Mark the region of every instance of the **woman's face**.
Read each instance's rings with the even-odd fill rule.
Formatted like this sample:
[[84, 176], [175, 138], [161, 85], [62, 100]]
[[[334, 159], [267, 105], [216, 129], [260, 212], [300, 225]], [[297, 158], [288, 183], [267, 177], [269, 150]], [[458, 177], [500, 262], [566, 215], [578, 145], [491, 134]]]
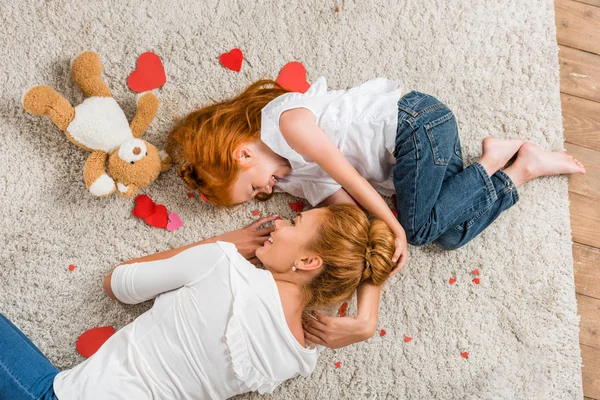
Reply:
[[317, 232], [320, 220], [326, 211], [322, 209], [314, 209], [302, 213], [291, 220], [276, 220], [274, 225], [275, 229], [271, 234], [269, 240], [265, 241], [264, 245], [256, 250], [256, 257], [262, 262], [266, 269], [274, 273], [282, 273], [291, 272], [294, 265], [300, 270], [313, 269], [320, 267], [322, 263], [320, 256], [312, 252], [307, 251], [306, 247], [311, 241]]

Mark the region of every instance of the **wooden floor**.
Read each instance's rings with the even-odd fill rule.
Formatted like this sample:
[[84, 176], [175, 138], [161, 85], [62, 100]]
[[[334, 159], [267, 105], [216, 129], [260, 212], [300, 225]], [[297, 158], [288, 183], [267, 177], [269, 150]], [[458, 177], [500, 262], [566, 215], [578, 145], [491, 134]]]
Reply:
[[579, 313], [581, 317], [580, 328], [580, 342], [583, 365], [582, 374], [585, 399], [600, 400], [600, 0], [555, 0], [555, 8], [557, 35], [559, 46], [560, 81], [565, 139], [565, 147], [569, 153], [581, 161], [587, 169], [586, 176], [574, 176], [569, 179], [569, 192], [573, 245], [575, 281]]

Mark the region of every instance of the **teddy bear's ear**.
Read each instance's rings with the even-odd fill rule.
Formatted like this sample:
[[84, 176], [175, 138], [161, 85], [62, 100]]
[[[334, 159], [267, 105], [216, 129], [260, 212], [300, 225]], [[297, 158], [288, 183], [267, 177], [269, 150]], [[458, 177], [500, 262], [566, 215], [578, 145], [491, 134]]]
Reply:
[[126, 198], [130, 198], [136, 194], [138, 190], [137, 186], [133, 184], [125, 185], [119, 182], [118, 182], [116, 186], [117, 186], [117, 193], [122, 197]]
[[162, 150], [158, 153], [160, 154], [161, 162], [161, 172], [167, 171], [167, 170], [171, 168], [172, 164], [172, 160], [171, 158], [166, 151]]

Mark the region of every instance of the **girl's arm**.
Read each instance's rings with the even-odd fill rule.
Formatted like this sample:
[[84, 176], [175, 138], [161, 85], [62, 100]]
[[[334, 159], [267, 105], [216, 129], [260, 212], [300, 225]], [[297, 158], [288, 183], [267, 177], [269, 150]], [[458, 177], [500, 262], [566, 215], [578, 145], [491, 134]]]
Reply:
[[185, 250], [203, 244], [215, 243], [217, 241], [221, 241], [233, 243], [237, 248], [239, 253], [254, 264], [258, 263], [255, 254], [256, 249], [261, 246], [273, 230], [272, 226], [259, 229], [261, 225], [275, 220], [278, 216], [273, 216], [260, 219], [252, 223], [248, 227], [229, 232], [219, 236], [174, 249], [135, 259], [119, 264], [112, 272], [105, 276], [103, 283], [103, 287], [107, 295], [113, 300], [120, 301], [114, 294], [112, 286], [112, 277], [116, 269], [122, 265], [144, 263], [143, 267], [154, 268], [162, 268], [168, 263], [164, 261], [170, 259]]
[[320, 203], [318, 206], [322, 207], [334, 204], [346, 203], [349, 204], [357, 205], [353, 198], [348, 194], [343, 187], [336, 192], [328, 197]]
[[290, 146], [299, 153], [315, 161], [326, 173], [343, 187], [364, 208], [382, 220], [390, 227], [396, 238], [396, 250], [392, 258], [392, 262], [399, 261], [393, 273], [397, 272], [407, 261], [407, 248], [405, 231], [400, 224], [384, 200], [376, 191], [356, 170], [346, 159], [329, 138], [319, 127], [316, 123], [314, 116], [310, 110], [303, 108], [295, 108], [282, 112], [280, 119], [280, 131]]

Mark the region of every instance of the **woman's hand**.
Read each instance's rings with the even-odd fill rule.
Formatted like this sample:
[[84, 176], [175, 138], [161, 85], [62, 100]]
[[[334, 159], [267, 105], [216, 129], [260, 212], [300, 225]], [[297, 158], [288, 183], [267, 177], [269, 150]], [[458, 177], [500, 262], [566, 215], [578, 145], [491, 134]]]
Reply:
[[247, 227], [225, 233], [216, 237], [215, 240], [230, 242], [236, 246], [239, 253], [243, 255], [248, 261], [255, 265], [260, 262], [255, 256], [256, 250], [263, 245], [268, 238], [270, 233], [274, 231], [274, 226], [269, 226], [264, 228], [260, 228], [261, 225], [268, 223], [280, 217], [277, 216], [270, 216], [258, 220], [254, 222]]
[[351, 344], [360, 342], [372, 337], [376, 329], [376, 324], [371, 323], [369, 320], [358, 317], [333, 317], [321, 314], [317, 312], [303, 314], [303, 325], [305, 338], [313, 343], [322, 345], [334, 349], [340, 348]]
[[389, 276], [390, 278], [394, 275], [407, 263], [408, 259], [408, 251], [406, 235], [403, 231], [402, 234], [395, 237], [395, 251], [392, 260], [393, 263], [397, 261], [396, 267], [392, 270]]

